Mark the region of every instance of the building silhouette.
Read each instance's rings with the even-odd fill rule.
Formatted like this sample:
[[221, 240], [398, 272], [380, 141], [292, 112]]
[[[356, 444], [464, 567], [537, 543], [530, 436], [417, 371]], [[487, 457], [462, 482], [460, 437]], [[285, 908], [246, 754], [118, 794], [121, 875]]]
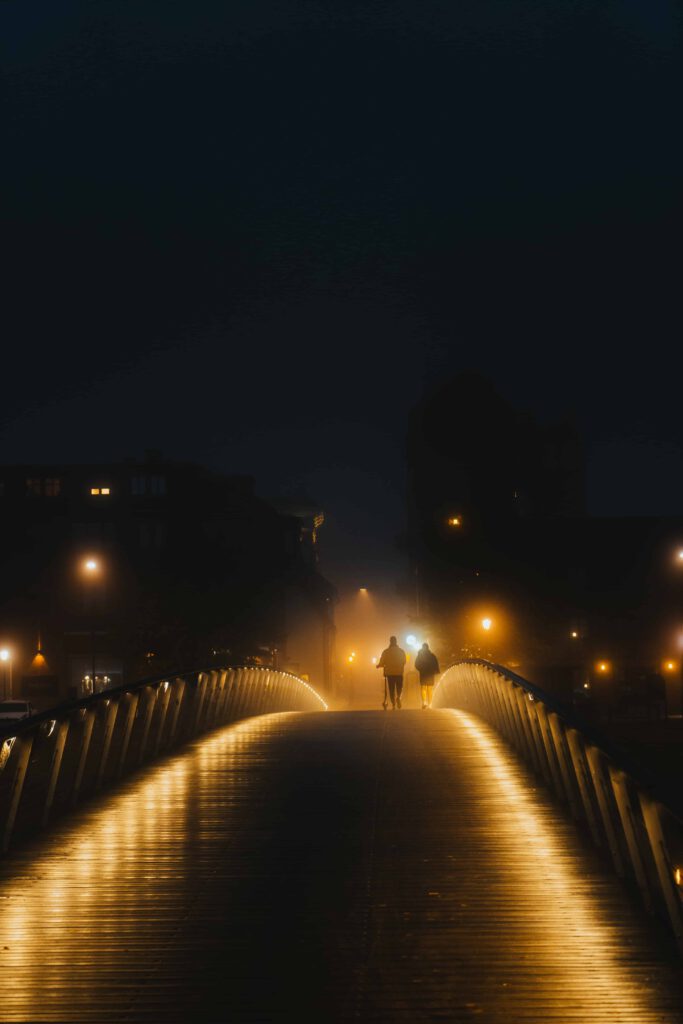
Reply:
[[[584, 449], [580, 434], [570, 422], [540, 423], [502, 398], [484, 377], [465, 372], [443, 383], [412, 410], [407, 440], [408, 492], [408, 527], [405, 543], [411, 566], [410, 585], [416, 619], [438, 635], [453, 656], [489, 656], [507, 663], [567, 697], [579, 689], [616, 691], [633, 678], [660, 672], [668, 675], [670, 707], [680, 702], [680, 640], [683, 636], [682, 564], [674, 564], [683, 541], [683, 518], [643, 517], [594, 518], [586, 513]], [[495, 609], [501, 630], [479, 628], [486, 609]]]
[[319, 572], [317, 542], [324, 515], [314, 506], [279, 509], [256, 495], [251, 477], [219, 475], [195, 464], [168, 461], [152, 452], [142, 461], [84, 465], [24, 465], [0, 467], [0, 642], [10, 653], [14, 696], [24, 695], [40, 707], [97, 689], [176, 669], [247, 661], [277, 666], [304, 674], [322, 688], [329, 687], [334, 635], [334, 590]]

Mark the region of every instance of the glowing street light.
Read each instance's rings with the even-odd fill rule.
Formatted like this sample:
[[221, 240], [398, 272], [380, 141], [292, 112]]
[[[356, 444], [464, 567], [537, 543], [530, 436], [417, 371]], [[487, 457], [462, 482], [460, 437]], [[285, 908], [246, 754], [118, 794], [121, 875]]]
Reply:
[[459, 515], [453, 515], [447, 518], [447, 525], [451, 528], [458, 528], [462, 526], [462, 516], [458, 514]]
[[492, 627], [493, 624], [491, 618], [486, 617], [481, 620], [481, 626], [485, 631], [489, 631]]
[[[90, 556], [83, 561], [81, 566], [84, 579], [93, 580], [100, 576], [101, 564], [96, 558]], [[95, 640], [95, 632], [94, 625], [91, 621], [91, 674], [90, 679], [92, 692], [94, 695], [96, 688], [96, 663]], [[84, 604], [87, 603], [87, 587], [84, 590]]]
[[6, 699], [12, 699], [12, 665], [11, 650], [4, 648], [0, 650], [0, 661], [2, 661], [4, 668], [4, 689]]
[[577, 631], [573, 630], [570, 634], [570, 638], [574, 639], [578, 639], [579, 635]]

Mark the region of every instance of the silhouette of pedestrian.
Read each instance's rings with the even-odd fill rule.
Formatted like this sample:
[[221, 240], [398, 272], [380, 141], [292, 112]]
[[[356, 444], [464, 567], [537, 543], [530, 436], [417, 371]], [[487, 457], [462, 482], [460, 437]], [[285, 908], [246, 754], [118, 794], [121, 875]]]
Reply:
[[431, 708], [434, 682], [435, 678], [440, 672], [439, 664], [437, 658], [429, 648], [428, 643], [424, 642], [415, 660], [415, 667], [419, 674], [420, 678], [420, 682], [422, 703], [422, 709]]
[[396, 637], [391, 635], [388, 647], [382, 653], [376, 667], [384, 669], [384, 674], [388, 687], [392, 708], [401, 708], [401, 699], [403, 684], [403, 673], [406, 661], [405, 652], [398, 646]]

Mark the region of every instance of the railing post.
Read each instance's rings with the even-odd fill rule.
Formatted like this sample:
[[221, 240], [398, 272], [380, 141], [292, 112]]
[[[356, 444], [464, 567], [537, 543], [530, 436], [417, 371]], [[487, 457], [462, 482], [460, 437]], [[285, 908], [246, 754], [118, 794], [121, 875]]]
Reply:
[[528, 706], [529, 702], [527, 696], [521, 688], [515, 688], [514, 696], [518, 706], [520, 722], [526, 738], [532, 768], [540, 775], [543, 775], [537, 739], [533, 729]]
[[117, 698], [108, 702], [107, 711], [102, 747], [102, 752], [101, 756], [95, 784], [95, 792], [101, 788], [104, 777], [105, 768], [108, 757], [119, 707], [119, 702]]
[[191, 728], [190, 736], [194, 737], [198, 732], [200, 727], [201, 717], [207, 695], [207, 673], [200, 672], [198, 674], [194, 690], [194, 694], [197, 705]]
[[144, 711], [144, 715], [142, 729], [142, 733], [140, 739], [139, 749], [136, 755], [136, 762], [139, 767], [143, 762], [152, 719], [156, 705], [158, 694], [158, 687], [152, 686], [145, 686], [145, 692], [147, 699]]
[[582, 739], [576, 729], [570, 728], [566, 732], [567, 740], [575, 777], [577, 782], [586, 819], [595, 845], [599, 847], [603, 847], [603, 840], [593, 800], [594, 789]]
[[674, 879], [674, 874], [662, 830], [658, 806], [655, 800], [641, 790], [639, 794], [639, 800], [647, 833], [667, 911], [675, 937], [680, 949], [683, 951], [683, 915], [681, 905], [681, 897]]
[[84, 709], [84, 716], [83, 733], [81, 739], [81, 751], [75, 776], [71, 798], [72, 805], [75, 806], [77, 802], [86, 764], [95, 721], [95, 712], [90, 706]]
[[169, 750], [172, 746], [175, 738], [181, 706], [183, 702], [186, 690], [186, 682], [184, 678], [180, 677], [176, 677], [170, 685], [170, 690], [172, 694], [173, 705], [171, 715], [168, 738], [166, 746]]
[[135, 691], [126, 695], [129, 697], [129, 703], [127, 711], [117, 771], [117, 778], [121, 778], [125, 769], [126, 758], [130, 741], [132, 731], [136, 716], [139, 700], [139, 693]]
[[161, 696], [157, 695], [157, 706], [159, 710], [159, 718], [156, 735], [153, 744], [153, 756], [156, 756], [160, 751], [163, 738], [163, 734], [171, 696], [171, 684], [166, 680], [160, 684], [160, 692]]
[[625, 867], [614, 823], [610, 805], [610, 791], [605, 774], [602, 753], [595, 746], [590, 745], [586, 746], [586, 755], [592, 778], [604, 829], [616, 871], [619, 876], [625, 877]]
[[547, 759], [552, 786], [560, 800], [567, 800], [568, 797], [564, 789], [558, 763], [558, 756], [555, 751], [555, 747], [553, 737], [549, 727], [545, 705], [540, 701], [535, 701], [535, 707], [539, 728]]
[[573, 817], [577, 820], [581, 820], [581, 810], [577, 798], [573, 771], [571, 767], [571, 759], [567, 752], [564, 726], [556, 712], [548, 712], [547, 718], [554, 744], [556, 754], [565, 789], [566, 795]]
[[635, 826], [635, 820], [626, 777], [624, 772], [609, 763], [608, 770], [631, 862], [636, 880], [642, 895], [643, 901], [648, 910], [652, 911], [653, 907], [647, 876], [641, 853]]
[[43, 827], [47, 826], [53, 802], [62, 762], [63, 755], [70, 726], [69, 718], [65, 718], [57, 723], [48, 776], [48, 781], [41, 819], [41, 823]]
[[2, 853], [8, 850], [22, 794], [34, 740], [34, 732], [16, 736], [10, 756], [13, 762], [13, 771], [8, 808], [2, 832]]

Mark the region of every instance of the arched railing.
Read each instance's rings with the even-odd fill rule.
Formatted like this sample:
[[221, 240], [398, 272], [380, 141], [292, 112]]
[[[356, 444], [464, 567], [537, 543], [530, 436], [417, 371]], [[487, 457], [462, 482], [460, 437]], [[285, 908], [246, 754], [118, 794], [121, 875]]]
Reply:
[[307, 682], [286, 672], [250, 667], [231, 667], [147, 679], [67, 703], [15, 724], [0, 723], [0, 852], [7, 852], [11, 841], [34, 833], [93, 794], [115, 784], [119, 779], [203, 733], [220, 726], [250, 716], [283, 711], [326, 711], [326, 702]]
[[683, 953], [683, 902], [681, 896], [681, 869], [675, 865], [683, 863], [683, 820], [677, 793], [667, 793], [661, 783], [647, 778], [642, 770], [631, 766], [608, 742], [549, 695], [503, 667], [479, 660], [468, 660], [454, 664], [444, 672], [434, 693], [433, 707], [464, 709], [480, 717], [501, 734], [523, 759], [567, 807], [576, 821], [585, 823], [596, 845], [607, 850], [617, 875], [635, 880], [646, 908], [667, 918]]

